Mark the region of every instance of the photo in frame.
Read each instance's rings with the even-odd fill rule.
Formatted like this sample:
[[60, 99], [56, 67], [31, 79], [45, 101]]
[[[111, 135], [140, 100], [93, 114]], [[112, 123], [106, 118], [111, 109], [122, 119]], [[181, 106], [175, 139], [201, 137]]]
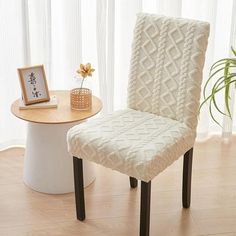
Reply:
[[50, 100], [49, 92], [46, 77], [44, 67], [43, 65], [36, 65], [38, 66], [33, 66], [22, 68], [18, 68], [18, 71], [20, 82], [24, 104], [27, 105], [41, 102], [45, 102]]

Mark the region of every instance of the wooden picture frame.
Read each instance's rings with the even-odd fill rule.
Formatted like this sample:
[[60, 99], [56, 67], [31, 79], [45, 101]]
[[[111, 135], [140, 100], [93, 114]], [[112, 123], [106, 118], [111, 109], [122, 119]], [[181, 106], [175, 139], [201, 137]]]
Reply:
[[44, 67], [43, 65], [37, 65], [35, 66], [26, 67], [22, 68], [18, 68], [18, 71], [21, 88], [22, 92], [23, 100], [24, 104], [27, 105], [36, 103], [45, 102], [50, 100], [50, 98], [46, 77]]

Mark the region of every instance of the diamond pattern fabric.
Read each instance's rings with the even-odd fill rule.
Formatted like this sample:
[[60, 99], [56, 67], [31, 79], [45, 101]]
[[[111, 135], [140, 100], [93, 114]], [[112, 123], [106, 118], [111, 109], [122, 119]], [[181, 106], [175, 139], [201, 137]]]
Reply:
[[138, 15], [134, 33], [128, 91], [128, 109], [123, 110], [76, 126], [69, 130], [67, 135], [68, 149], [71, 155], [84, 159], [89, 160], [146, 182], [151, 180], [192, 147], [195, 139], [202, 73], [209, 32], [209, 23], [186, 19], [152, 15], [142, 13]]
[[133, 43], [129, 85], [128, 94], [128, 107], [134, 109], [153, 113], [162, 116], [171, 118], [183, 122], [188, 126], [195, 129], [197, 125], [197, 116], [200, 94], [200, 89], [202, 78], [202, 71], [209, 32], [209, 23], [179, 18], [172, 18], [161, 16], [143, 14], [139, 14], [136, 24]]
[[145, 181], [149, 181], [168, 166], [184, 152], [192, 147], [195, 136], [194, 132], [183, 123], [171, 119], [158, 116], [150, 113], [128, 109], [126, 110], [118, 111], [104, 117], [75, 126], [68, 133], [68, 137], [69, 151], [72, 155], [95, 162], [102, 165]]

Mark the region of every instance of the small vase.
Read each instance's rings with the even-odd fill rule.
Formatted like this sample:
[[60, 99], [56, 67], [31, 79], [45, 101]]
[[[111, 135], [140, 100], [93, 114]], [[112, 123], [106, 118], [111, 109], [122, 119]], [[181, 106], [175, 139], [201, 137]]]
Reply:
[[92, 106], [92, 92], [90, 89], [84, 88], [75, 88], [70, 91], [70, 99], [71, 109], [76, 110], [90, 110]]

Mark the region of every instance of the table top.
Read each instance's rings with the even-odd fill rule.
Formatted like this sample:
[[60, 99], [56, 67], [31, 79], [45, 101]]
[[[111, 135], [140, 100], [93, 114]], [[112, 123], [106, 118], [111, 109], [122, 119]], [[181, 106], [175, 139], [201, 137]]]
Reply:
[[58, 104], [57, 108], [37, 109], [19, 110], [19, 103], [20, 99], [14, 101], [11, 107], [11, 111], [15, 116], [19, 118], [30, 122], [46, 124], [56, 124], [69, 123], [81, 121], [93, 116], [99, 112], [102, 108], [102, 103], [100, 99], [92, 95], [92, 110], [82, 111], [72, 110], [70, 104], [70, 91], [60, 90], [58, 91], [50, 91], [50, 95], [56, 95]]

